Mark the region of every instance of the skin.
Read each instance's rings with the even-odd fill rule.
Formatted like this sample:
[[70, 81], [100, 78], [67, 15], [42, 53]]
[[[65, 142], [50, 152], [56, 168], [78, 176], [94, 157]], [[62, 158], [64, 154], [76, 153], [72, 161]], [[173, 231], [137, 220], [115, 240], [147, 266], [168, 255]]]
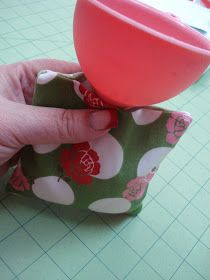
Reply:
[[46, 59], [41, 60], [25, 61], [19, 63], [8, 65], [4, 65], [0, 66], [0, 157], [0, 176], [6, 172], [8, 168], [16, 163], [20, 155], [22, 148], [26, 145], [47, 144], [78, 143], [92, 140], [103, 135], [117, 125], [117, 115], [109, 110], [98, 111], [86, 110], [67, 110], [54, 108], [36, 107], [31, 105], [36, 78], [39, 71], [45, 69], [65, 73], [72, 73], [81, 71], [79, 64], [56, 60]]

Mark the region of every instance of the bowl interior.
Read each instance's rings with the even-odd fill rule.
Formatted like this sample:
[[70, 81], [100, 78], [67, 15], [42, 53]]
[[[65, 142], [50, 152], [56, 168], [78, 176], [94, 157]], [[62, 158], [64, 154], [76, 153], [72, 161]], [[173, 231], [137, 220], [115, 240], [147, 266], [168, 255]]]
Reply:
[[102, 9], [106, 8], [106, 11], [116, 16], [117, 13], [122, 21], [125, 17], [131, 20], [139, 25], [139, 28], [143, 29], [147, 32], [153, 33], [154, 36], [159, 36], [165, 35], [164, 38], [165, 40], [169, 40], [173, 38], [181, 42], [188, 44], [188, 47], [193, 46], [205, 50], [210, 50], [210, 44], [207, 39], [198, 32], [182, 23], [182, 22], [169, 15], [144, 4], [143, 4], [136, 0], [94, 0]]

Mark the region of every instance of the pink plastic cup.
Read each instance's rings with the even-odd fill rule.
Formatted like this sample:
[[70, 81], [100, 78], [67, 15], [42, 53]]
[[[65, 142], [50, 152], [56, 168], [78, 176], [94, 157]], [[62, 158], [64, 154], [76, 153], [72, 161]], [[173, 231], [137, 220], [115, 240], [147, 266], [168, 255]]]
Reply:
[[205, 70], [210, 65], [210, 41], [198, 32], [185, 25], [174, 17], [150, 7], [135, 0], [78, 0], [75, 11], [74, 22], [74, 41], [78, 59], [86, 76], [95, 89], [103, 99], [110, 103], [123, 107], [151, 105], [169, 99], [183, 91], [199, 78]]

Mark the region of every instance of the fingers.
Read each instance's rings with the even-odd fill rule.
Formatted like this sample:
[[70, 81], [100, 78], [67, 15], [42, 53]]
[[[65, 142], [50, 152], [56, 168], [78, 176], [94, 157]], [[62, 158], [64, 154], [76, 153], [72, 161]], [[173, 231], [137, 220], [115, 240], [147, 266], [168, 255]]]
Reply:
[[22, 145], [33, 144], [31, 145], [40, 144], [45, 144], [78, 143], [92, 140], [107, 133], [112, 128], [117, 127], [118, 122], [116, 110], [102, 110], [98, 111], [88, 110], [68, 110], [52, 108], [36, 107], [20, 104], [16, 104], [11, 102], [9, 111], [11, 112], [11, 116], [6, 127], [10, 126], [11, 133], [14, 135], [17, 142], [16, 145]]
[[[42, 143], [61, 143], [73, 141], [77, 139], [85, 139], [85, 133], [77, 132], [76, 125], [71, 125], [69, 119], [74, 119], [74, 114], [66, 113], [62, 110], [38, 108], [29, 107], [21, 104], [25, 102], [31, 104], [37, 74], [40, 70], [47, 69], [58, 72], [67, 73], [72, 73], [82, 71], [79, 65], [75, 63], [71, 63], [52, 59], [41, 59], [39, 60], [27, 61], [9, 65], [0, 66], [1, 83], [0, 88], [2, 91], [2, 98], [0, 104], [0, 118], [1, 122], [0, 139], [0, 175], [6, 171], [8, 167], [8, 160], [12, 158], [25, 144]], [[103, 134], [103, 130], [95, 134], [93, 130], [86, 128], [86, 131], [89, 131], [89, 138], [94, 138], [95, 136]], [[82, 128], [85, 124], [85, 113], [83, 112], [80, 117], [75, 116], [78, 120], [83, 120], [83, 125], [78, 126]], [[76, 132], [73, 133], [66, 128], [70, 127]], [[10, 99], [20, 103], [13, 103], [7, 100]], [[21, 96], [23, 91], [24, 98]]]

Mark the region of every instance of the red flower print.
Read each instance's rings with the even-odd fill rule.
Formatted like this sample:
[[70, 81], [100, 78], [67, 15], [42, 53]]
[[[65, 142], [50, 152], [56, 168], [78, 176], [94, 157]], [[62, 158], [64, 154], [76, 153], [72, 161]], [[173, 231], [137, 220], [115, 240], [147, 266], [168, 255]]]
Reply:
[[130, 201], [138, 200], [139, 199], [144, 195], [146, 188], [148, 184], [148, 181], [143, 177], [138, 177], [128, 182], [127, 187], [123, 193], [123, 197], [129, 200]]
[[73, 145], [69, 148], [65, 148], [61, 153], [61, 165], [62, 167], [65, 171], [66, 175], [71, 177], [73, 180], [79, 184], [83, 185], [91, 184], [92, 182], [92, 176], [90, 175], [95, 175], [99, 174], [100, 170], [99, 158], [96, 152], [90, 148], [90, 146], [88, 142]]
[[91, 108], [102, 109], [106, 107], [106, 108], [111, 107], [110, 105], [104, 102], [98, 97], [96, 93], [92, 92], [87, 89], [81, 84], [80, 84], [79, 88], [80, 92], [84, 97], [84, 101], [87, 106]]
[[175, 144], [179, 141], [180, 137], [184, 134], [185, 130], [187, 129], [190, 124], [192, 120], [190, 114], [182, 112], [173, 112], [169, 118], [166, 124], [166, 127], [168, 132], [166, 137], [166, 141], [170, 144]]
[[16, 168], [9, 181], [9, 184], [17, 191], [18, 191], [22, 192], [26, 190], [30, 190], [30, 186], [28, 181], [26, 177], [24, 176], [20, 167], [16, 167]]
[[137, 177], [128, 182], [126, 188], [123, 193], [122, 196], [130, 201], [138, 200], [138, 199], [142, 198], [145, 193], [147, 187], [149, 183], [153, 177], [155, 173], [155, 171], [153, 171], [151, 172], [145, 176], [143, 176]]

